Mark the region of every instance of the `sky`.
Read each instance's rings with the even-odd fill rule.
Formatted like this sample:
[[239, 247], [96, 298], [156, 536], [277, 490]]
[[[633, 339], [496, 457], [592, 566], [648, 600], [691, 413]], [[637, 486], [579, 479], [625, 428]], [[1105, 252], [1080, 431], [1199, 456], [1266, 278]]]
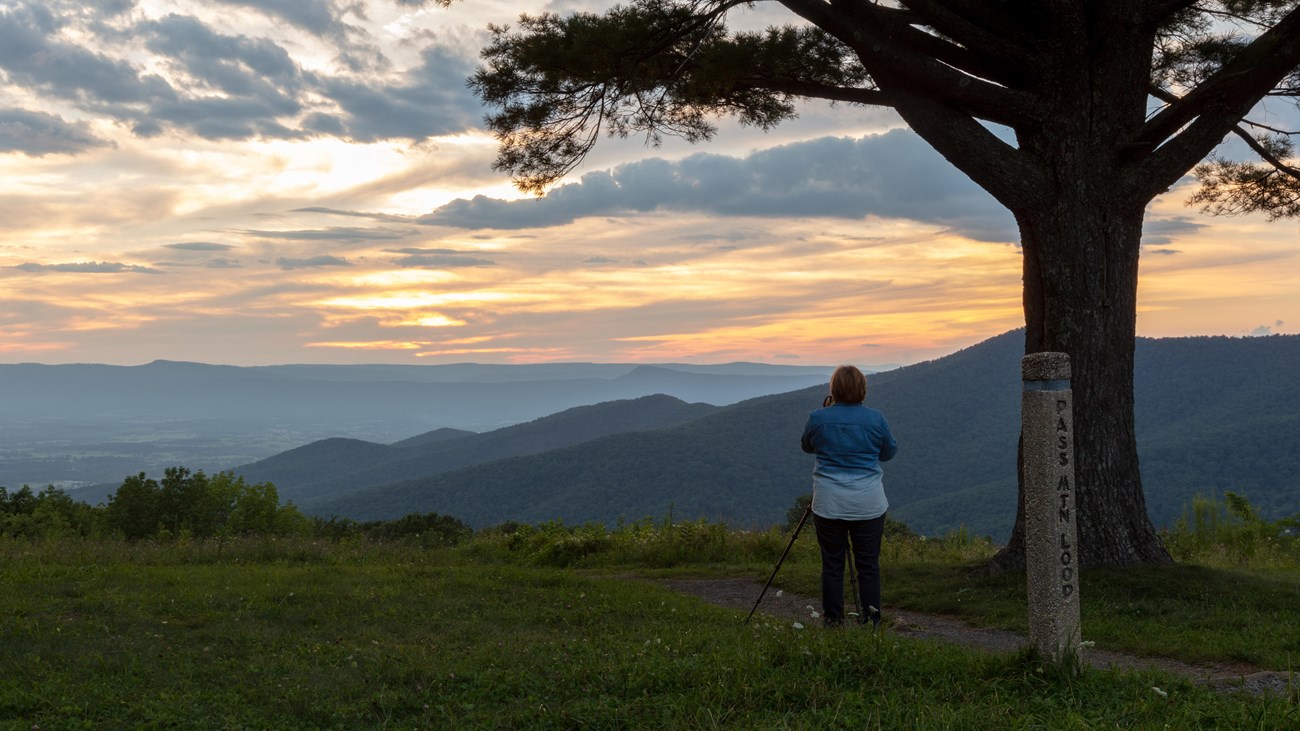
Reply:
[[[809, 102], [796, 119], [767, 132], [720, 120], [714, 140], [699, 144], [603, 139], [583, 165], [542, 199], [521, 193], [493, 165], [495, 141], [483, 128], [484, 109], [466, 86], [491, 23], [510, 24], [522, 12], [600, 10], [610, 3], [468, 0], [443, 9], [425, 0], [0, 0], [0, 362], [142, 364], [159, 358], [242, 365], [293, 363], [765, 362], [783, 364], [900, 364], [935, 358], [1022, 325], [1019, 248], [1011, 216], [885, 110]], [[1195, 186], [1189, 179], [1153, 202], [1147, 213], [1139, 290], [1138, 334], [1149, 336], [1294, 334], [1300, 321], [1300, 255], [1295, 222], [1206, 216], [1184, 204]], [[731, 28], [756, 28], [793, 19], [763, 4], [731, 14]]]

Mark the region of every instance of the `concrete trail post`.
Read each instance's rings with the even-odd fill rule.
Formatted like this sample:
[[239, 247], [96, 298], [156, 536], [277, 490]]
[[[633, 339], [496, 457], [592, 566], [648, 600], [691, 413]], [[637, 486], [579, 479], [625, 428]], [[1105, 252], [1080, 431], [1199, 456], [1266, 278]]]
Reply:
[[1022, 359], [1022, 462], [1025, 496], [1025, 555], [1027, 571], [1029, 640], [1043, 658], [1053, 661], [1079, 658], [1080, 635], [1079, 581], [1075, 497], [1075, 457], [1073, 435], [1070, 357], [1063, 353], [1034, 353]]

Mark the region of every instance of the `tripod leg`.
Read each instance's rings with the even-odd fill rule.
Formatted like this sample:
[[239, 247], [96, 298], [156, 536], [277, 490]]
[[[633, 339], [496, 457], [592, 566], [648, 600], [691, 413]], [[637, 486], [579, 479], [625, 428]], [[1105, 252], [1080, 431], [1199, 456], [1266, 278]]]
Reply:
[[864, 616], [862, 610], [856, 571], [855, 566], [856, 560], [856, 556], [851, 538], [850, 539], [846, 558], [847, 560], [852, 596], [857, 618], [859, 622], [863, 622]]
[[749, 614], [743, 622], [747, 624], [752, 617], [761, 601], [795, 542], [811, 511], [811, 503], [801, 517], [796, 527], [790, 540], [784, 550]]

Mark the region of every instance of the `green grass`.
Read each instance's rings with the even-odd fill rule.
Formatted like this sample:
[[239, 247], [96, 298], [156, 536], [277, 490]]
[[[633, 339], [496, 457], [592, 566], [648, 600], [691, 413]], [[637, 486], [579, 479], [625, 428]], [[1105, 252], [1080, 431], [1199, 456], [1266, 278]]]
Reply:
[[[1175, 658], [1188, 662], [1241, 661], [1272, 670], [1300, 670], [1300, 632], [1295, 631], [1300, 601], [1300, 563], [1283, 552], [1272, 552], [1249, 560], [1219, 561], [1220, 548], [1207, 548], [1208, 566], [1182, 562], [1176, 566], [1085, 570], [1079, 583], [1083, 637], [1108, 650]], [[882, 551], [882, 583], [887, 615], [889, 606], [961, 617], [979, 626], [1025, 632], [1027, 627], [1025, 575], [987, 576], [977, 570], [996, 549], [987, 542], [956, 534], [943, 540], [887, 539]], [[789, 590], [818, 596], [820, 565], [814, 539], [781, 570], [782, 585]]]
[[[1288, 728], [1300, 724], [1296, 698], [1266, 700], [1214, 694], [1167, 675], [1086, 671], [1078, 678], [1057, 674], [1022, 655], [994, 656], [862, 631], [829, 631], [765, 618], [743, 626], [743, 612], [720, 609], [649, 584], [545, 565], [548, 560], [597, 566], [599, 554], [485, 544], [431, 550], [412, 545], [253, 540], [224, 545], [97, 542], [0, 543], [0, 728], [402, 728], [787, 729], [870, 728], [997, 729], [1061, 728]], [[785, 540], [751, 537], [713, 538], [753, 547], [753, 558], [715, 561], [708, 541], [691, 545], [705, 571], [767, 571]], [[890, 567], [889, 590], [902, 596], [902, 574], [920, 574], [921, 564]], [[965, 574], [954, 563], [926, 578], [936, 587]], [[801, 575], [812, 560], [802, 544], [793, 564]], [[681, 570], [690, 564], [672, 558], [665, 570]], [[1161, 595], [1156, 603], [1183, 600]]]

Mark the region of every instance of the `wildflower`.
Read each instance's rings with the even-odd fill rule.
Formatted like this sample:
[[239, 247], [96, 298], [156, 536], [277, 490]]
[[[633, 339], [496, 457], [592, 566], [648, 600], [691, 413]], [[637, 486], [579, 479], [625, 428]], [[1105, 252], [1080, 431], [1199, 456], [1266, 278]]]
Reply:
[[803, 630], [805, 626], [798, 622], [794, 622], [792, 626], [794, 629], [799, 630]]
[[783, 594], [783, 590], [778, 590], [775, 595], [777, 597], [781, 597]]
[[820, 614], [816, 611], [815, 610], [810, 612], [810, 616], [815, 619], [820, 617]]
[[1163, 698], [1167, 698], [1168, 694], [1167, 692], [1158, 687], [1152, 686], [1151, 690], [1158, 695]]
[[1095, 646], [1095, 641], [1081, 641], [1079, 644], [1082, 649], [1091, 648]]

